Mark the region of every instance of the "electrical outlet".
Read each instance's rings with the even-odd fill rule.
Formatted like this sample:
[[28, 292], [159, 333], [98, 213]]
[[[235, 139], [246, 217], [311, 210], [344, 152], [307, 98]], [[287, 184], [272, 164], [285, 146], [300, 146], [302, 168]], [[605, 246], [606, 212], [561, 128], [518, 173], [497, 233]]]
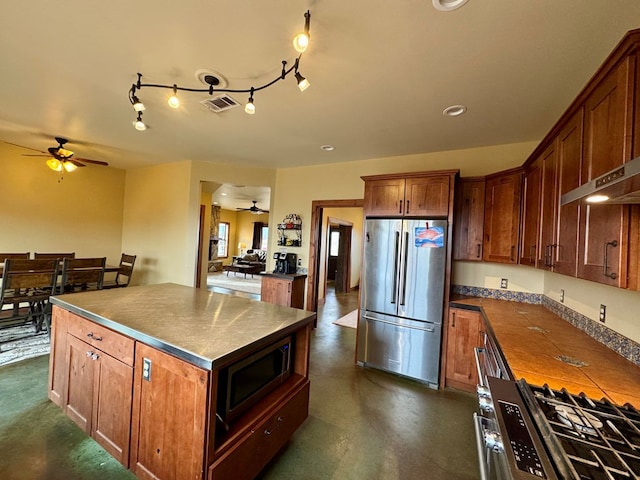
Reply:
[[505, 289], [508, 287], [508, 279], [504, 278], [502, 278], [500, 284], [500, 288]]
[[561, 289], [560, 292], [560, 302], [563, 303], [564, 303], [565, 296], [565, 292], [564, 289]]
[[143, 358], [143, 369], [142, 378], [147, 381], [150, 381], [151, 377], [151, 360], [146, 358]]
[[300, 267], [302, 266], [302, 259], [300, 258], [298, 258], [297, 262], [297, 266]]
[[606, 305], [602, 304], [600, 305], [599, 316], [599, 320], [604, 323], [606, 319]]

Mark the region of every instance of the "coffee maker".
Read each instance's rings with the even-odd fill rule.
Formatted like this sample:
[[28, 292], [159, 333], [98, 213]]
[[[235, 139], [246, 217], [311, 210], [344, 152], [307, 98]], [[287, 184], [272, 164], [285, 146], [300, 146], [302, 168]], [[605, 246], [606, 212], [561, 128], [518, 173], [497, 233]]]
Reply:
[[297, 255], [292, 253], [281, 252], [277, 252], [272, 256], [276, 261], [274, 273], [287, 274], [295, 274], [297, 271]]

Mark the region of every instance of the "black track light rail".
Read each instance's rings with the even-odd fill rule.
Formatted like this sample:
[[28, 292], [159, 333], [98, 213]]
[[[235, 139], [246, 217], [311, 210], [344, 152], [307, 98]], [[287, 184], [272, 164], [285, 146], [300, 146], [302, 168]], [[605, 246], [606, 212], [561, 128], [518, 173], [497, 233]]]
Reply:
[[[282, 69], [280, 75], [269, 82], [257, 87], [253, 87], [241, 89], [221, 88], [216, 88], [212, 82], [208, 88], [195, 88], [181, 87], [176, 84], [168, 84], [142, 83], [143, 73], [137, 73], [137, 82], [132, 85], [129, 91], [129, 99], [134, 108], [140, 102], [136, 95], [136, 91], [140, 90], [145, 87], [154, 88], [170, 89], [174, 91], [174, 95], [178, 91], [205, 93], [212, 95], [215, 93], [250, 93], [249, 103], [253, 103], [253, 93], [267, 88], [284, 79], [293, 71], [298, 81], [305, 79], [298, 74], [301, 58], [304, 53], [300, 53], [291, 67], [287, 68], [287, 61], [282, 59]], [[310, 11], [305, 12], [305, 25], [304, 30], [306, 35], [309, 36]], [[138, 112], [137, 122], [142, 122], [142, 109], [136, 109]]]

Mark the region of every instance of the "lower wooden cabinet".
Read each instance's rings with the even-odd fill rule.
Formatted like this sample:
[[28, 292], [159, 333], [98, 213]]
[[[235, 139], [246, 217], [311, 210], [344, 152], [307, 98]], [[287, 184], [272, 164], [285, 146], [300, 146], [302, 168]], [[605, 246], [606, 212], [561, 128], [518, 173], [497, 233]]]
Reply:
[[475, 391], [478, 380], [478, 375], [475, 360], [474, 348], [482, 346], [482, 338], [481, 334], [482, 324], [481, 314], [477, 311], [457, 308], [451, 308], [449, 312], [446, 354], [445, 381], [446, 385], [466, 391]]
[[[49, 383], [49, 398], [55, 403], [62, 407], [68, 417], [72, 420], [123, 465], [128, 466], [129, 462], [132, 387], [133, 383], [133, 352], [134, 344], [132, 340], [67, 311], [54, 307], [52, 327], [52, 354], [54, 358], [51, 363]], [[120, 360], [130, 360], [129, 365]]]
[[304, 296], [306, 275], [275, 275], [265, 274], [262, 279], [261, 286], [261, 301], [302, 309], [304, 308]]

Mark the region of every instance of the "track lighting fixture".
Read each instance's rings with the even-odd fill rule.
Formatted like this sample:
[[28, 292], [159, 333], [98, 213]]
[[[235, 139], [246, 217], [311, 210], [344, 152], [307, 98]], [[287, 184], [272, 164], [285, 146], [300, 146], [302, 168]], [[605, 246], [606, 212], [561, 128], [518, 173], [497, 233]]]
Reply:
[[210, 95], [221, 92], [226, 93], [250, 93], [249, 99], [245, 107], [245, 112], [249, 114], [255, 114], [254, 93], [267, 88], [286, 78], [286, 76], [293, 72], [299, 89], [302, 91], [306, 90], [310, 85], [309, 81], [299, 73], [298, 68], [303, 53], [307, 50], [309, 43], [310, 10], [304, 14], [305, 19], [304, 32], [299, 34], [294, 38], [293, 43], [295, 49], [299, 54], [295, 60], [294, 65], [287, 69], [287, 61], [283, 60], [281, 73], [278, 77], [267, 83], [260, 86], [240, 89], [216, 88], [219, 83], [215, 77], [211, 76], [211, 82], [207, 76], [204, 80], [210, 86], [205, 89], [200, 89], [181, 87], [175, 84], [169, 85], [142, 83], [142, 73], [137, 74], [137, 82], [132, 85], [129, 91], [129, 97], [130, 101], [138, 115], [133, 124], [137, 130], [144, 131], [147, 127], [143, 121], [142, 117], [145, 106], [136, 95], [137, 91], [145, 87], [173, 89], [173, 93], [168, 102], [172, 108], [178, 108], [180, 104], [177, 94], [178, 91], [197, 92], [207, 93]]

